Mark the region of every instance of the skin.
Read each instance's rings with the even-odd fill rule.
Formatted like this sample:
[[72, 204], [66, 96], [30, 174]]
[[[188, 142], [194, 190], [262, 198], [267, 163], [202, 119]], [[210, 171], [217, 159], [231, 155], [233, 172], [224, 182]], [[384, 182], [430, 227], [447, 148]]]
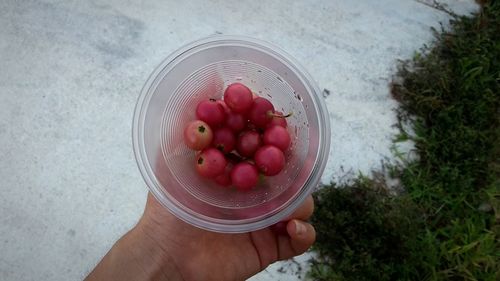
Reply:
[[312, 225], [306, 222], [313, 212], [314, 204], [311, 196], [288, 218], [286, 228], [288, 236], [278, 235], [269, 228], [242, 234], [223, 234], [206, 231], [187, 224], [172, 215], [149, 194], [144, 213], [137, 225], [120, 239], [116, 243], [85, 280], [89, 281], [98, 280], [238, 280], [245, 280], [266, 268], [270, 264], [280, 260], [288, 259], [305, 252], [313, 243], [315, 239], [315, 231]]

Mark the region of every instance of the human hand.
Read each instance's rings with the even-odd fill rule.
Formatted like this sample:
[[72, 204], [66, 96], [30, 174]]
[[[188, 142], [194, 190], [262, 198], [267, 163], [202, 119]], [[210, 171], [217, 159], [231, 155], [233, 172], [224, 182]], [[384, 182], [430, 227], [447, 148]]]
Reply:
[[[313, 243], [315, 239], [315, 231], [312, 225], [304, 221], [312, 215], [314, 207], [313, 199], [310, 195], [301, 206], [287, 219], [286, 230], [289, 235], [281, 235], [273, 231], [271, 227], [249, 233], [235, 234], [226, 234], [211, 232], [194, 227], [178, 219], [157, 202], [153, 196], [149, 193], [145, 211], [137, 226], [116, 243], [114, 247], [89, 276], [87, 280], [119, 280], [123, 279], [138, 280], [244, 280], [254, 275], [276, 261], [288, 259], [305, 252]], [[120, 255], [126, 255], [128, 260], [120, 262]], [[113, 270], [109, 269], [118, 263], [122, 265]]]

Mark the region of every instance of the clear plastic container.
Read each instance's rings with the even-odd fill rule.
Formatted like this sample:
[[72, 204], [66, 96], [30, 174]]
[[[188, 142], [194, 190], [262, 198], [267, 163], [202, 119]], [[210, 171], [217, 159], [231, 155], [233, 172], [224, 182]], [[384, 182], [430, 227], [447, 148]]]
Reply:
[[[179, 218], [195, 226], [216, 232], [237, 233], [252, 231], [272, 225], [286, 218], [299, 206], [318, 184], [327, 161], [330, 143], [329, 117], [318, 87], [304, 69], [289, 55], [277, 47], [265, 42], [251, 38], [235, 36], [213, 36], [196, 41], [181, 48], [166, 58], [151, 75], [140, 94], [135, 111], [133, 123], [133, 147], [140, 171], [151, 192], [161, 204]], [[222, 188], [211, 181], [201, 178], [196, 172], [194, 166], [195, 153], [183, 143], [183, 131], [186, 124], [195, 118], [195, 107], [199, 101], [210, 98], [220, 99], [226, 86], [235, 82], [244, 83], [258, 95], [269, 99], [279, 111], [293, 114], [287, 121], [292, 140], [291, 148], [285, 153], [287, 161], [285, 168], [278, 176], [270, 177], [249, 192], [240, 192], [234, 189]]]

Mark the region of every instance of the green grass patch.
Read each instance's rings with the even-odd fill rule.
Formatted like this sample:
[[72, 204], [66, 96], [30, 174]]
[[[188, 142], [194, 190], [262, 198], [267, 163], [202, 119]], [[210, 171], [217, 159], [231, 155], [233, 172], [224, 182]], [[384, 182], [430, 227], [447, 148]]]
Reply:
[[500, 280], [500, 68], [500, 5], [498, 1], [487, 1], [480, 13], [471, 17], [453, 17], [450, 29], [437, 32], [435, 44], [420, 51], [412, 60], [402, 63], [398, 72], [399, 80], [392, 85], [392, 94], [401, 104], [398, 112], [401, 132], [396, 141], [410, 140], [414, 142], [418, 158], [398, 166], [389, 167], [392, 177], [399, 179], [401, 189], [398, 193], [387, 187], [386, 177], [378, 175], [370, 179], [363, 176], [352, 183], [341, 186], [326, 186], [315, 194], [317, 209], [312, 220], [319, 232], [314, 249], [319, 256], [313, 261], [309, 276], [316, 280]]

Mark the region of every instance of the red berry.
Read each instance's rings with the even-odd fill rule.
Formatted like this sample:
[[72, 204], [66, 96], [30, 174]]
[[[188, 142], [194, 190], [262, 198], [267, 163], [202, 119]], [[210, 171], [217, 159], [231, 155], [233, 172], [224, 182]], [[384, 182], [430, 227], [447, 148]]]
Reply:
[[205, 122], [211, 126], [214, 127], [221, 125], [225, 119], [225, 114], [223, 106], [219, 103], [214, 100], [205, 100], [200, 102], [197, 106], [196, 110], [196, 114], [197, 118]]
[[218, 149], [212, 148], [207, 148], [202, 151], [196, 158], [196, 168], [198, 172], [201, 176], [209, 178], [213, 178], [223, 173], [227, 164], [227, 162], [223, 154]]
[[248, 113], [248, 118], [250, 122], [259, 128], [265, 128], [268, 123], [272, 120], [274, 113], [274, 107], [270, 101], [261, 97], [257, 97], [253, 102], [249, 112]]
[[215, 177], [214, 180], [216, 183], [222, 186], [229, 186], [231, 185], [231, 181], [230, 174], [232, 170], [234, 164], [228, 163], [225, 168], [224, 172], [221, 174]]
[[244, 85], [240, 83], [233, 83], [226, 88], [224, 95], [224, 100], [227, 106], [233, 111], [237, 113], [243, 113], [248, 111], [252, 105], [252, 92], [249, 88]]
[[184, 140], [186, 145], [190, 148], [194, 150], [201, 150], [207, 147], [212, 143], [213, 135], [212, 131], [208, 124], [200, 120], [196, 120], [191, 122], [185, 127], [184, 134]]
[[287, 130], [283, 127], [276, 125], [275, 126], [269, 127], [265, 130], [263, 137], [263, 140], [264, 144], [273, 145], [279, 148], [280, 150], [285, 151], [289, 146], [291, 141], [290, 136]]
[[239, 154], [244, 157], [249, 157], [253, 156], [255, 152], [261, 145], [261, 138], [258, 132], [251, 130], [242, 133], [238, 138], [236, 146], [236, 149]]
[[273, 176], [277, 174], [284, 168], [285, 162], [285, 158], [283, 152], [278, 148], [274, 146], [270, 145], [265, 145], [256, 151], [254, 159], [257, 166], [262, 173], [267, 176]]
[[281, 126], [285, 128], [287, 127], [287, 124], [286, 117], [282, 117], [283, 115], [283, 113], [278, 111], [275, 111], [274, 115], [270, 122], [268, 123], [267, 127], [270, 127], [276, 125]]
[[213, 141], [212, 143], [214, 147], [220, 150], [225, 153], [229, 153], [230, 152], [234, 149], [236, 142], [236, 138], [233, 132], [233, 131], [226, 127], [222, 127], [222, 128], [215, 129], [213, 133]]
[[246, 123], [246, 121], [245, 117], [241, 114], [236, 113], [231, 111], [227, 113], [225, 125], [229, 128], [234, 132], [238, 132], [242, 131], [245, 127]]
[[224, 110], [224, 111], [226, 114], [230, 112], [230, 109], [229, 108], [224, 101], [225, 100], [217, 100], [216, 102], [222, 106]]
[[258, 180], [258, 171], [256, 167], [252, 164], [247, 162], [240, 162], [234, 166], [230, 174], [231, 179], [232, 183], [236, 188], [240, 190], [245, 191], [249, 190], [257, 184]]

